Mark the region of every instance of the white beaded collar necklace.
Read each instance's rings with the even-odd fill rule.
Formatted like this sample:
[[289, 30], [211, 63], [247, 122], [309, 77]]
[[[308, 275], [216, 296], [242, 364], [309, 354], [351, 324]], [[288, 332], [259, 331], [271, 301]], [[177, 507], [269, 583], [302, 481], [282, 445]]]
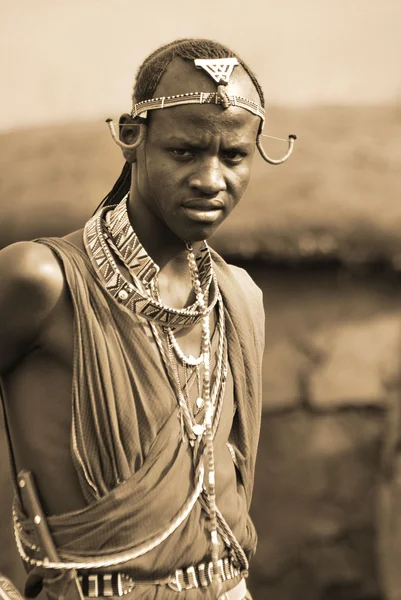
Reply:
[[[87, 254], [96, 272], [107, 290], [115, 299], [134, 313], [139, 314], [147, 319], [163, 326], [175, 327], [184, 327], [191, 326], [201, 321], [202, 317], [210, 314], [216, 304], [218, 297], [218, 286], [212, 267], [210, 251], [206, 241], [202, 246], [201, 250], [196, 260], [198, 268], [200, 282], [205, 294], [209, 293], [209, 301], [207, 309], [195, 306], [181, 309], [169, 308], [154, 298], [150, 297], [146, 291], [159, 271], [158, 267], [148, 255], [135, 234], [130, 224], [127, 211], [127, 197], [116, 207], [105, 207], [96, 213], [86, 224], [84, 230], [84, 243]], [[116, 249], [119, 256], [132, 274], [135, 286], [124, 276], [118, 267], [110, 248]]]

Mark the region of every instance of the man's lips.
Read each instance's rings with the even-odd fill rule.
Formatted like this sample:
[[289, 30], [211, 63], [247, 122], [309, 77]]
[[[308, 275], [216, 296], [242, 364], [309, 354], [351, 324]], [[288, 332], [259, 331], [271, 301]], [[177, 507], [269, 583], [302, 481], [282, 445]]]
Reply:
[[210, 211], [219, 210], [224, 208], [224, 202], [220, 199], [215, 198], [213, 199], [197, 198], [193, 198], [185, 201], [182, 205], [186, 208], [202, 211]]
[[193, 199], [188, 200], [183, 203], [183, 209], [189, 219], [197, 222], [208, 223], [213, 223], [221, 217], [221, 213], [225, 206], [223, 201], [219, 199], [191, 198]]

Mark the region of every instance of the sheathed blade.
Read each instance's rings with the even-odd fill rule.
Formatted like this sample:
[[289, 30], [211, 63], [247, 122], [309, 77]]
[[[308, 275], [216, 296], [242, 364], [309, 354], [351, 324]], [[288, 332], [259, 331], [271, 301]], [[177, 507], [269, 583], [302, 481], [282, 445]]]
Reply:
[[18, 590], [10, 580], [4, 576], [5, 575], [0, 574], [0, 600], [25, 600]]

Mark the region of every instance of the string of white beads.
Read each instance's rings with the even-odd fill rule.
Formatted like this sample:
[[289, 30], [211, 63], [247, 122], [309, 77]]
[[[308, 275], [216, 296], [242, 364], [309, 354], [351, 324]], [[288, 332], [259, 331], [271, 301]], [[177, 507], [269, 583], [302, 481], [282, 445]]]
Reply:
[[[213, 566], [213, 579], [220, 590], [222, 582], [218, 567], [219, 549], [219, 542], [217, 528], [217, 514], [215, 480], [215, 467], [213, 437], [213, 407], [210, 395], [210, 337], [209, 316], [205, 315], [202, 319], [202, 351], [204, 366], [202, 396], [206, 406], [205, 425], [205, 437], [207, 456], [208, 473], [207, 486], [207, 490], [210, 506], [209, 519], [211, 542], [211, 555]], [[203, 292], [199, 280], [197, 266], [191, 243], [187, 243], [187, 254], [189, 267], [192, 281], [195, 292], [200, 308], [205, 310], [205, 304]]]

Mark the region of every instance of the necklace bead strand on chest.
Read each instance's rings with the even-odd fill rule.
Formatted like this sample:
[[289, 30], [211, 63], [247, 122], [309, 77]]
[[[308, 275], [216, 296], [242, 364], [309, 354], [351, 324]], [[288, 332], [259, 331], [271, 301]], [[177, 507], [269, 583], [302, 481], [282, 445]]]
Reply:
[[[201, 282], [197, 263], [191, 243], [186, 244], [188, 264], [197, 303], [189, 308], [173, 309], [163, 305], [157, 292], [157, 268], [143, 249], [130, 226], [125, 199], [123, 203], [112, 210], [108, 207], [100, 211], [87, 223], [84, 232], [85, 247], [93, 266], [109, 292], [126, 306], [149, 321], [167, 371], [172, 375], [172, 384], [176, 394], [182, 426], [182, 432], [186, 430], [190, 441], [194, 438], [199, 440], [204, 437], [204, 450], [208, 468], [208, 478], [206, 488], [209, 506], [211, 553], [215, 581], [220, 588], [221, 582], [218, 568], [219, 548], [215, 477], [214, 445], [213, 440], [216, 429], [215, 413], [220, 414], [221, 406], [216, 407], [217, 397], [222, 404], [225, 380], [223, 360], [225, 344], [224, 313], [220, 307], [222, 303], [217, 284], [211, 266], [210, 254], [206, 244], [204, 248], [206, 254], [201, 265], [206, 266], [209, 258], [209, 275], [204, 290]], [[180, 384], [177, 362], [171, 358], [174, 351], [182, 365], [196, 367], [202, 364], [201, 399], [205, 407], [204, 423], [196, 423]], [[193, 325], [201, 322], [201, 352], [198, 358], [188, 357], [183, 353], [172, 331], [172, 327]], [[215, 382], [211, 393], [210, 315], [217, 303], [219, 307], [219, 347]], [[133, 283], [129, 282], [121, 272], [111, 251], [110, 246], [131, 275]], [[165, 329], [167, 340], [167, 353], [158, 330], [160, 326]], [[214, 296], [209, 303], [209, 290], [213, 286]], [[136, 262], [139, 266], [139, 270], [133, 271]]]
[[[103, 209], [92, 218], [87, 224], [84, 231], [84, 238], [86, 250], [94, 268], [109, 293], [129, 309], [151, 321], [158, 322], [163, 326], [168, 325], [172, 327], [188, 327], [201, 321], [205, 311], [190, 307], [179, 309], [171, 308], [152, 298], [139, 287], [128, 281], [119, 269], [106, 240], [103, 229], [103, 213], [107, 209]], [[206, 311], [209, 315], [217, 302], [217, 289], [215, 279], [212, 272], [208, 280], [213, 293]], [[205, 247], [206, 257], [210, 251]], [[204, 266], [208, 263], [205, 257]], [[138, 246], [144, 252], [143, 246]]]

